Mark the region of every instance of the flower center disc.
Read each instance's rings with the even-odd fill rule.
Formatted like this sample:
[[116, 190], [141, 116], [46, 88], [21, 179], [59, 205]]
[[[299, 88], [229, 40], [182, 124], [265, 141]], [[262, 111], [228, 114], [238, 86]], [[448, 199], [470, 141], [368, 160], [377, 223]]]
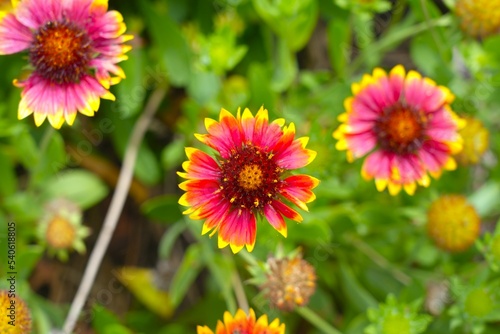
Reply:
[[384, 111], [384, 115], [377, 121], [375, 128], [380, 146], [385, 149], [397, 153], [410, 153], [417, 150], [423, 139], [425, 120], [421, 114], [417, 111], [399, 105]]
[[257, 147], [250, 145], [244, 145], [241, 149], [235, 152], [228, 159], [221, 162], [221, 189], [223, 196], [231, 202], [234, 208], [247, 208], [262, 209], [266, 203], [274, 198], [281, 187], [280, 176], [283, 171], [272, 159], [273, 155], [271, 152], [263, 152]]
[[253, 190], [258, 188], [262, 183], [262, 172], [260, 168], [254, 164], [249, 165], [245, 165], [241, 171], [239, 175], [238, 181], [240, 186], [246, 190]]
[[29, 54], [29, 58], [32, 65], [36, 68], [36, 72], [46, 79], [56, 83], [77, 83], [86, 72], [88, 63], [91, 57], [90, 39], [84, 30], [69, 22], [63, 21], [61, 22], [48, 22], [35, 33], [35, 40], [30, 49]]

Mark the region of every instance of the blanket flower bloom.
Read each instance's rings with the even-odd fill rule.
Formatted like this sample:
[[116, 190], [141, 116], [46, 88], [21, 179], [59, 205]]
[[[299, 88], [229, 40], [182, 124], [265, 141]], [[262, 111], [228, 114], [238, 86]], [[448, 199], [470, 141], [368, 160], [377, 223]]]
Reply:
[[284, 127], [285, 119], [279, 119], [269, 122], [267, 110], [261, 107], [255, 116], [246, 108], [242, 114], [239, 109], [236, 117], [223, 108], [220, 113], [219, 122], [206, 118], [205, 123], [208, 134], [196, 134], [196, 138], [206, 145], [218, 151], [216, 159], [200, 150], [193, 148], [185, 148], [189, 160], [183, 163], [184, 172], [177, 173], [186, 180], [178, 186], [185, 192], [179, 200], [179, 204], [190, 207], [183, 214], [190, 214], [191, 219], [206, 219], [203, 226], [202, 235], [212, 230], [211, 236], [218, 231], [218, 245], [220, 249], [229, 245], [234, 253], [239, 252], [245, 245], [248, 251], [252, 251], [255, 243], [256, 235], [256, 216], [264, 216], [277, 231], [287, 237], [287, 227], [283, 216], [298, 222], [302, 220], [301, 215], [284, 203], [284, 198], [304, 210], [308, 211], [307, 204], [316, 198], [312, 191], [320, 181], [308, 175], [288, 175], [288, 171], [306, 166], [315, 158], [316, 152], [306, 149], [307, 137], [295, 139], [295, 127], [293, 123]]
[[18, 3], [12, 12], [6, 14], [0, 22], [0, 55], [12, 54], [27, 50], [30, 71], [29, 77], [14, 81], [14, 85], [23, 89], [18, 111], [18, 118], [22, 119], [34, 113], [35, 125], [40, 126], [47, 117], [53, 128], [59, 129], [65, 121], [72, 126], [78, 111], [84, 115], [91, 116], [98, 110], [101, 98], [112, 100], [116, 99], [109, 91], [109, 87], [117, 83], [125, 76], [123, 70], [115, 64], [128, 58], [125, 54], [132, 47], [121, 44], [133, 37], [123, 34], [126, 29], [122, 15], [115, 11], [108, 11], [108, 0], [23, 0]]
[[[224, 322], [219, 320], [217, 324], [215, 334], [285, 334], [285, 324], [280, 324], [279, 319], [276, 319], [270, 323], [268, 323], [267, 315], [263, 315], [258, 319], [256, 319], [255, 312], [250, 308], [248, 316], [243, 310], [239, 309], [234, 317], [227, 311], [224, 314]], [[206, 326], [197, 326], [197, 334], [214, 334], [214, 332]]]
[[462, 150], [462, 140], [457, 131], [465, 124], [451, 109], [450, 104], [455, 98], [446, 87], [437, 86], [435, 82], [414, 71], [405, 72], [404, 66], [398, 65], [391, 70], [389, 74], [377, 67], [371, 75], [365, 74], [361, 82], [352, 84], [353, 97], [348, 97], [344, 102], [345, 112], [338, 117], [341, 124], [332, 135], [338, 141], [335, 147], [339, 150], [347, 150], [347, 157], [350, 162], [369, 153], [362, 166], [362, 175], [365, 180], [375, 179], [376, 189], [382, 191], [387, 187], [391, 195], [396, 195], [403, 189], [410, 195], [414, 194], [417, 184], [427, 187], [430, 183], [429, 174], [435, 178], [439, 177], [443, 169], [452, 170], [457, 167], [452, 155]]

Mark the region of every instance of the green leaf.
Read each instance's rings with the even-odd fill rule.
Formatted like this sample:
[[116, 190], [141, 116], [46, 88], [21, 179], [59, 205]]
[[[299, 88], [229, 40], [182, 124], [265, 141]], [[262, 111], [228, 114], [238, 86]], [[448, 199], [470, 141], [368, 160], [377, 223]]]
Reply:
[[253, 107], [258, 108], [263, 105], [266, 109], [274, 111], [277, 97], [276, 93], [272, 90], [270, 86], [271, 78], [270, 71], [263, 65], [258, 63], [254, 63], [250, 65], [248, 74], [251, 96], [250, 106]]
[[252, 2], [258, 14], [273, 30], [277, 35], [286, 40], [288, 45], [292, 51], [296, 51], [302, 48], [308, 41], [315, 27], [318, 15], [318, 5], [316, 0], [295, 0], [281, 1], [259, 0], [253, 0]]
[[218, 76], [211, 72], [195, 71], [192, 76], [192, 80], [190, 82], [188, 86], [188, 93], [194, 100], [200, 104], [205, 104], [212, 100], [216, 97], [219, 92], [221, 88], [221, 84], [220, 80]]
[[22, 251], [18, 253], [16, 261], [17, 262], [16, 266], [17, 268], [18, 278], [24, 280], [28, 280], [31, 273], [36, 264], [43, 254], [44, 249], [40, 246], [36, 245], [27, 245], [29, 246], [23, 247]]
[[138, 113], [142, 108], [144, 100], [147, 90], [152, 87], [147, 86], [151, 83], [147, 81], [144, 75], [144, 69], [145, 57], [143, 49], [139, 48], [133, 48], [128, 54], [129, 58], [127, 61], [120, 63], [120, 65], [126, 74], [126, 78], [120, 82], [116, 89], [117, 95], [117, 100], [113, 106], [120, 114], [122, 118], [129, 117]]
[[82, 209], [86, 209], [100, 202], [108, 193], [108, 189], [104, 183], [94, 174], [85, 170], [79, 169], [72, 170], [67, 170], [58, 174], [47, 180], [42, 191], [44, 196], [47, 200], [57, 198], [65, 198], [70, 200], [79, 205]]
[[185, 253], [182, 261], [172, 280], [169, 290], [171, 296], [172, 304], [176, 306], [180, 305], [185, 295], [203, 267], [202, 254], [202, 246], [199, 244], [194, 244], [189, 246]]
[[117, 316], [99, 304], [95, 304], [92, 314], [94, 315], [92, 322], [93, 327], [96, 331], [97, 334], [132, 334], [132, 331], [127, 328], [121, 324]]
[[176, 195], [163, 195], [148, 200], [143, 203], [141, 207], [141, 211], [150, 219], [155, 220], [166, 223], [172, 223], [177, 221], [182, 218], [182, 214], [179, 207], [178, 200], [180, 198]]
[[150, 5], [147, 1], [140, 1], [139, 5], [142, 12], [145, 17], [145, 21], [154, 42], [161, 52], [163, 62], [168, 73], [170, 82], [176, 86], [186, 86], [190, 80], [191, 72], [191, 52], [185, 39], [176, 23], [165, 13], [161, 13]]
[[343, 15], [336, 17], [328, 22], [327, 32], [330, 61], [333, 68], [339, 77], [345, 77], [345, 69], [347, 65], [347, 61], [351, 58], [351, 44], [350, 39], [351, 35], [349, 27], [348, 18], [349, 17], [347, 11]]
[[286, 41], [283, 39], [279, 39], [277, 45], [277, 56], [273, 68], [274, 68], [272, 81], [271, 86], [272, 89], [278, 92], [282, 92], [288, 88], [292, 83], [296, 76], [298, 71], [297, 64], [295, 59], [295, 55], [289, 48]]
[[32, 179], [33, 184], [38, 185], [44, 182], [48, 178], [52, 176], [58, 172], [65, 165], [66, 161], [66, 154], [64, 140], [59, 132], [52, 131], [48, 140], [47, 146], [44, 150], [43, 154], [41, 154], [39, 163], [34, 169]]
[[117, 277], [124, 286], [142, 303], [152, 311], [164, 318], [169, 318], [172, 314], [174, 310], [171, 295], [167, 292], [159, 289], [155, 284], [154, 270], [147, 268], [124, 267], [119, 270]]
[[160, 241], [158, 248], [158, 254], [161, 259], [167, 259], [169, 258], [174, 245], [180, 235], [187, 227], [185, 224], [184, 220], [182, 220], [173, 225], [165, 232]]
[[27, 130], [19, 131], [19, 134], [12, 138], [12, 143], [15, 148], [17, 153], [17, 157], [26, 169], [31, 170], [35, 168], [38, 164], [40, 160], [39, 151], [35, 141], [31, 134]]
[[185, 158], [185, 139], [175, 139], [164, 148], [161, 155], [161, 161], [163, 166], [165, 170], [170, 170], [179, 166]]
[[161, 175], [161, 169], [157, 158], [155, 154], [151, 148], [143, 143], [139, 148], [135, 169], [134, 170], [135, 174], [139, 180], [148, 185], [154, 185], [160, 181]]
[[17, 178], [14, 171], [14, 165], [12, 161], [0, 150], [0, 174], [2, 179], [0, 189], [0, 196], [7, 196], [14, 193], [17, 187]]
[[360, 284], [349, 265], [344, 261], [339, 263], [340, 268], [341, 280], [343, 290], [350, 304], [355, 307], [357, 311], [362, 312], [366, 311], [368, 308], [378, 306], [377, 302], [373, 296]]
[[484, 217], [491, 215], [493, 213], [499, 212], [498, 201], [500, 197], [500, 184], [494, 181], [491, 181], [486, 183], [468, 198], [469, 202], [474, 206], [479, 216]]

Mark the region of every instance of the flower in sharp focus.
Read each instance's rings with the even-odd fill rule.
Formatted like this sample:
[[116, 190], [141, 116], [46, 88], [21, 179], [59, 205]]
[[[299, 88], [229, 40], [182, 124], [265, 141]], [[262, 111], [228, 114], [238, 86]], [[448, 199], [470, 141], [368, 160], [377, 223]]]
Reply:
[[376, 68], [371, 75], [365, 74], [361, 82], [352, 84], [353, 96], [347, 98], [344, 102], [346, 113], [340, 115], [339, 119], [342, 123], [332, 135], [338, 140], [336, 148], [340, 150], [347, 150], [347, 157], [349, 161], [368, 155], [362, 167], [362, 175], [366, 180], [375, 179], [376, 188], [381, 191], [388, 187], [390, 195], [397, 195], [403, 188], [410, 196], [415, 192], [417, 184], [427, 187], [430, 183], [429, 174], [437, 179], [443, 170], [454, 170], [457, 164], [451, 155], [460, 151], [462, 147], [462, 140], [457, 130], [463, 126], [463, 121], [456, 116], [449, 106], [454, 97], [446, 87], [438, 86], [430, 78], [424, 78], [418, 73], [414, 71], [405, 72], [403, 66], [399, 65], [390, 70], [389, 76], [383, 69]]
[[78, 206], [69, 200], [61, 199], [57, 199], [48, 203], [45, 208], [45, 213], [38, 225], [38, 235], [41, 242], [47, 246], [49, 254], [56, 255], [60, 260], [65, 261], [68, 257], [68, 252], [74, 250], [80, 253], [84, 253], [86, 249], [83, 241], [90, 233], [89, 228], [82, 225], [82, 211]]
[[121, 44], [132, 37], [124, 34], [126, 28], [121, 14], [115, 11], [108, 11], [108, 0], [23, 0], [0, 21], [0, 55], [27, 51], [31, 73], [28, 77], [13, 81], [15, 85], [23, 89], [18, 110], [18, 118], [22, 119], [33, 113], [36, 126], [40, 126], [47, 117], [53, 128], [59, 129], [65, 121], [72, 126], [78, 111], [84, 115], [91, 116], [98, 110], [101, 98], [115, 100], [114, 96], [109, 91], [110, 86], [115, 84], [125, 77], [123, 70], [115, 64], [126, 59], [126, 52], [130, 50], [130, 46]]
[[0, 290], [0, 333], [5, 334], [20, 334], [31, 333], [32, 323], [30, 311], [26, 303], [19, 297], [11, 292], [11, 290]]
[[427, 213], [427, 231], [429, 235], [439, 248], [452, 252], [459, 252], [468, 249], [475, 241], [478, 238], [480, 230], [480, 218], [472, 205], [468, 203], [466, 198], [461, 195], [447, 195], [439, 198], [432, 203]]
[[219, 152], [215, 159], [200, 150], [187, 147], [186, 152], [189, 160], [183, 163], [184, 172], [177, 173], [186, 180], [179, 185], [185, 192], [179, 200], [180, 205], [191, 207], [183, 212], [193, 219], [205, 219], [202, 235], [212, 230], [210, 237], [218, 231], [218, 245], [221, 249], [229, 244], [234, 253], [239, 252], [245, 245], [248, 251], [252, 251], [255, 243], [257, 216], [264, 216], [275, 229], [286, 237], [287, 227], [283, 216], [299, 222], [303, 219], [300, 214], [284, 203], [284, 198], [307, 212], [307, 204], [315, 199], [312, 189], [318, 185], [319, 180], [307, 175], [289, 175], [289, 171], [306, 166], [314, 159], [316, 153], [305, 148], [309, 138], [304, 137], [295, 139], [295, 128], [293, 123], [283, 128], [284, 120], [279, 119], [269, 123], [267, 109], [261, 108], [255, 116], [247, 109], [241, 114], [239, 109], [236, 117], [222, 108], [218, 122], [207, 118], [205, 122], [208, 134], [195, 135], [202, 142]]
[[456, 3], [456, 14], [460, 20], [461, 28], [469, 35], [473, 37], [486, 37], [500, 32], [500, 0], [458, 0]]
[[243, 310], [239, 309], [234, 317], [227, 311], [224, 313], [223, 322], [219, 320], [216, 327], [215, 333], [206, 326], [197, 326], [197, 334], [285, 334], [285, 324], [281, 324], [278, 318], [269, 323], [268, 320], [267, 315], [262, 315], [260, 318], [256, 319], [255, 312], [250, 308], [248, 316]]
[[271, 256], [267, 261], [268, 268], [266, 281], [260, 287], [264, 292], [270, 303], [274, 307], [284, 311], [291, 311], [296, 307], [305, 306], [315, 291], [316, 285], [316, 276], [314, 267], [302, 258], [300, 253], [292, 257], [287, 257], [279, 259]]
[[463, 149], [455, 155], [457, 162], [462, 165], [466, 165], [477, 164], [489, 146], [489, 133], [480, 120], [470, 117], [466, 117], [465, 120], [466, 124], [459, 132], [459, 133], [463, 139]]

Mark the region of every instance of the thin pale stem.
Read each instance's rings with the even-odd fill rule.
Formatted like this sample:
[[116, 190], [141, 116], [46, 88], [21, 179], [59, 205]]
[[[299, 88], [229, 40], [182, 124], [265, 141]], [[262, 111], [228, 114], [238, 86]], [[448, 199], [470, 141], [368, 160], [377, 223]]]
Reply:
[[332, 325], [319, 316], [317, 314], [307, 307], [298, 307], [295, 311], [306, 320], [311, 324], [315, 326], [321, 333], [328, 334], [341, 334], [343, 333], [332, 326]]
[[140, 144], [151, 121], [166, 93], [166, 88], [157, 88], [152, 94], [142, 114], [138, 120], [134, 128], [126, 150], [122, 168], [120, 172], [116, 188], [109, 208], [104, 220], [103, 225], [95, 245], [91, 254], [79, 288], [73, 301], [63, 327], [63, 333], [67, 334], [72, 333], [85, 302], [87, 299], [99, 268], [116, 226], [124, 205], [132, 179], [135, 164]]
[[236, 267], [232, 276], [232, 283], [234, 291], [238, 304], [239, 308], [242, 309], [247, 315], [249, 312], [249, 306], [248, 301], [246, 296], [241, 278], [237, 270], [237, 268]]

